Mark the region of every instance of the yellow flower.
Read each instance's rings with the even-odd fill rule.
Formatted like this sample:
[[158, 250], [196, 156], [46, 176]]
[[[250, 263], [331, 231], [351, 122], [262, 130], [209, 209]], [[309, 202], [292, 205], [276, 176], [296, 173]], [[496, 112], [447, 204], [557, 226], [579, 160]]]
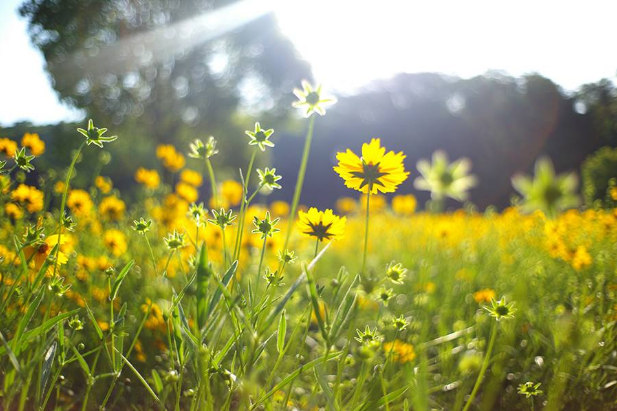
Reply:
[[308, 209], [308, 212], [299, 211], [298, 216], [299, 216], [297, 224], [298, 228], [304, 235], [317, 238], [319, 241], [328, 240], [338, 240], [344, 237], [344, 234], [346, 222], [346, 217], [341, 217], [334, 215], [331, 209], [327, 209], [325, 212], [319, 211], [315, 207]]
[[100, 215], [109, 220], [117, 221], [122, 218], [126, 208], [125, 203], [120, 199], [115, 196], [110, 196], [103, 199], [99, 205], [98, 210]]
[[488, 288], [477, 291], [473, 295], [474, 300], [478, 303], [487, 303], [491, 301], [492, 299], [496, 298], [496, 294], [495, 291], [489, 288]]
[[289, 205], [287, 202], [283, 201], [275, 201], [270, 204], [270, 209], [273, 216], [278, 217], [287, 217], [289, 213], [290, 209]]
[[372, 139], [369, 144], [363, 144], [362, 149], [362, 158], [359, 157], [349, 149], [345, 152], [338, 152], [337, 157], [339, 164], [334, 169], [345, 182], [345, 185], [349, 188], [354, 189], [366, 194], [370, 192], [370, 194], [395, 192], [398, 186], [407, 179], [409, 173], [404, 170], [403, 160], [406, 156], [402, 152], [396, 153], [392, 151], [386, 153], [386, 149], [380, 145], [380, 139]]
[[[371, 213], [377, 213], [382, 211], [386, 209], [387, 205], [387, 201], [385, 197], [381, 195], [371, 195], [370, 204], [369, 203]], [[366, 195], [362, 195], [359, 201], [360, 206], [362, 211], [365, 212], [366, 210], [366, 204], [367, 202]]]
[[574, 253], [571, 264], [576, 271], [589, 267], [593, 261], [591, 256], [588, 252], [585, 246], [579, 246]]
[[335, 204], [335, 207], [339, 213], [344, 214], [350, 214], [356, 211], [357, 207], [357, 203], [355, 199], [350, 197], [342, 197], [337, 200]]
[[179, 182], [176, 186], [175, 190], [178, 196], [190, 203], [195, 202], [199, 197], [197, 189], [191, 185], [183, 182]]
[[149, 188], [155, 189], [159, 186], [160, 182], [160, 176], [156, 170], [150, 170], [140, 167], [135, 174], [135, 179], [137, 182], [142, 184]]
[[105, 177], [101, 176], [97, 176], [95, 180], [95, 186], [104, 194], [108, 194], [111, 190], [113, 188], [113, 184], [110, 178]]
[[241, 203], [242, 197], [243, 189], [241, 184], [233, 180], [225, 180], [221, 186], [220, 195], [228, 202], [230, 207], [236, 206]]
[[24, 205], [25, 205], [28, 212], [33, 213], [43, 210], [44, 200], [44, 196], [43, 192], [33, 187], [21, 184], [11, 193], [11, 199]]
[[[59, 237], [58, 235], [51, 235], [45, 239], [45, 241], [40, 244], [26, 247], [24, 251], [24, 255], [27, 260], [33, 259], [36, 270], [40, 268], [58, 243]], [[66, 241], [65, 235], [60, 238], [60, 249], [57, 254], [57, 263], [60, 265], [67, 264], [68, 258], [65, 253], [61, 250], [63, 245]]]
[[54, 185], [54, 189], [53, 189], [56, 194], [62, 194], [64, 191], [65, 187], [65, 183], [62, 181], [57, 181]]
[[384, 351], [388, 357], [391, 355], [393, 356], [393, 360], [402, 364], [412, 361], [416, 358], [416, 354], [413, 345], [404, 342], [399, 340], [395, 340], [394, 342], [384, 342], [383, 347]]
[[187, 169], [186, 169], [181, 172], [180, 179], [183, 182], [195, 187], [199, 187], [202, 185], [203, 179], [201, 174], [193, 170]]
[[5, 214], [14, 220], [19, 220], [23, 215], [23, 213], [19, 206], [13, 203], [7, 203], [5, 206]]
[[79, 215], [85, 216], [90, 214], [93, 204], [92, 200], [90, 196], [86, 191], [80, 189], [76, 189], [69, 192], [67, 201], [67, 205], [71, 210], [74, 214]]
[[417, 205], [417, 201], [415, 197], [411, 194], [407, 195], [399, 195], [395, 196], [392, 200], [392, 209], [395, 213], [403, 215], [410, 215], [414, 213]]
[[612, 199], [613, 200], [617, 201], [617, 187], [612, 187], [610, 190], [610, 196]]
[[41, 140], [38, 134], [34, 133], [25, 133], [20, 144], [24, 147], [28, 148], [31, 152], [32, 155], [39, 156], [45, 152], [45, 142]]
[[7, 138], [0, 138], [0, 153], [1, 153], [8, 157], [13, 157], [18, 147], [16, 142]]
[[110, 229], [112, 230], [107, 230], [104, 234], [104, 242], [113, 255], [120, 256], [126, 252], [127, 248], [126, 238], [124, 234], [120, 231], [115, 229]]
[[176, 172], [183, 168], [185, 164], [185, 159], [183, 155], [177, 151], [173, 145], [159, 145], [157, 148], [156, 155], [162, 162], [164, 167], [173, 172]]

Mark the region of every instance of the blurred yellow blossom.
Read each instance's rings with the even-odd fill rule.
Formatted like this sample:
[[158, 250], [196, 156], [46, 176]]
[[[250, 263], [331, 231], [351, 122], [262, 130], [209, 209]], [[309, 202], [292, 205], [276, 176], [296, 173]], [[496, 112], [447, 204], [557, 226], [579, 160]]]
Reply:
[[149, 188], [156, 189], [160, 184], [160, 176], [156, 170], [151, 170], [141, 167], [137, 169], [135, 175], [135, 179], [137, 182], [142, 184]]
[[41, 140], [38, 134], [34, 133], [25, 133], [22, 139], [21, 144], [22, 146], [27, 148], [30, 150], [31, 154], [37, 156], [42, 155], [45, 151], [45, 142]]

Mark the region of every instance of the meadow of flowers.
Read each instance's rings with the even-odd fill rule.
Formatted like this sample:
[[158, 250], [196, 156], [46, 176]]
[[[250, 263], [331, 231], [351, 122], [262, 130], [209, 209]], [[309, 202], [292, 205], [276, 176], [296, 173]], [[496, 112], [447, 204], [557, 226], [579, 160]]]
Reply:
[[[20, 141], [0, 137], [0, 222], [0, 408], [8, 410], [171, 409], [212, 410], [617, 410], [616, 294], [617, 290], [617, 209], [581, 209], [578, 204], [576, 176], [555, 174], [549, 159], [539, 160], [533, 177], [516, 176], [512, 186], [521, 196], [508, 210], [479, 212], [469, 205], [455, 211], [444, 210], [445, 198], [466, 201], [468, 189], [478, 184], [466, 159], [450, 162], [443, 151], [415, 165], [405, 164], [405, 154], [387, 150], [379, 139], [369, 137], [363, 146], [339, 153], [333, 171], [349, 189], [349, 197], [339, 199], [334, 210], [317, 210], [301, 195], [316, 119], [333, 100], [304, 82], [296, 103], [307, 117], [307, 134], [297, 182], [289, 182], [273, 168], [255, 169], [255, 159], [267, 150], [275, 150], [276, 134], [257, 123], [247, 133], [247, 143], [254, 146], [251, 159], [234, 180], [218, 181], [210, 159], [218, 153], [215, 139], [196, 140], [188, 147], [158, 146], [159, 169], [137, 168], [133, 177], [139, 187], [128, 202], [107, 176], [92, 174], [92, 187], [73, 186], [75, 172], [95, 173], [79, 160], [82, 151], [103, 149], [116, 140], [92, 122], [77, 132], [68, 170], [36, 170], [36, 157], [45, 155], [45, 143], [35, 134], [26, 134]], [[418, 190], [430, 190], [432, 199], [427, 211], [417, 211], [415, 196], [397, 190], [410, 177]], [[258, 193], [281, 188], [283, 183], [295, 188], [292, 202], [258, 203]], [[607, 194], [617, 201], [616, 187]]]

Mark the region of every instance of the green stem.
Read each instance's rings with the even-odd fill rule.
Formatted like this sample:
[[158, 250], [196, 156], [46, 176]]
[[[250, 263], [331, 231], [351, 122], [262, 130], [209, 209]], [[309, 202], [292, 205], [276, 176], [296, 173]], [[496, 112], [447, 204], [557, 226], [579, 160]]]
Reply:
[[[257, 273], [257, 280], [255, 284], [256, 287], [259, 282], [259, 278], [261, 274], [261, 271], [265, 253], [266, 248], [267, 236], [264, 236], [260, 258]], [[253, 296], [249, 296], [251, 300], [251, 310], [252, 316], [254, 313], [254, 294]]]
[[206, 160], [205, 160], [209, 176], [213, 201], [213, 207], [216, 209], [218, 206], [218, 201], [216, 185], [216, 181], [214, 171], [211, 163], [209, 159], [207, 157]]
[[59, 223], [58, 246], [55, 253], [54, 274], [55, 275], [57, 271], [58, 265], [58, 254], [60, 250], [60, 247], [63, 230], [63, 221], [65, 213], [66, 204], [68, 192], [70, 184], [70, 180], [77, 161], [83, 149], [86, 144], [85, 140], [80, 146], [75, 154], [69, 167], [65, 181], [65, 185], [62, 197], [60, 211]]
[[155, 276], [156, 274], [157, 269], [156, 264], [156, 260], [149, 240], [146, 233], [144, 233], [144, 238], [145, 236], [146, 241], [150, 254], [150, 255], [152, 262]]
[[484, 375], [489, 365], [490, 359], [496, 338], [497, 332], [497, 322], [495, 321], [492, 328], [488, 347], [480, 372], [470, 395], [462, 411], [466, 411], [468, 410], [478, 391], [482, 381]]
[[369, 223], [370, 201], [370, 188], [368, 194], [367, 192], [366, 209], [365, 231], [364, 246], [364, 250], [362, 264], [361, 272], [362, 276], [365, 273], [366, 261], [368, 250], [369, 228]]
[[302, 191], [305, 174], [312, 142], [315, 116], [311, 116], [305, 140], [305, 144], [301, 162], [296, 184], [288, 221], [288, 226], [286, 238], [283, 249], [287, 249], [294, 221], [295, 221], [296, 213]]
[[240, 212], [239, 217], [238, 230], [235, 243], [234, 249], [233, 260], [238, 260], [240, 252], [241, 243], [244, 229], [245, 220], [245, 216], [247, 205], [246, 197], [248, 190], [248, 186], [252, 170], [257, 153], [257, 149], [255, 149], [252, 154], [248, 167], [247, 175], [244, 181], [243, 192]]

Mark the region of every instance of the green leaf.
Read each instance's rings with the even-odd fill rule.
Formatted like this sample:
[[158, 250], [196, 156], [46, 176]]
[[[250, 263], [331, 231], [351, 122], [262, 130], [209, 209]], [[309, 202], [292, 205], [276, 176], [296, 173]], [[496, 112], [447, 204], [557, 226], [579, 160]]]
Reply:
[[329, 336], [326, 329], [326, 325], [321, 315], [320, 311], [319, 298], [315, 282], [310, 269], [305, 268], [304, 266], [303, 270], [307, 274], [309, 295], [312, 303], [314, 312], [317, 319], [318, 325], [325, 342], [328, 346], [330, 345], [329, 340]]
[[313, 370], [316, 378], [322, 390], [328, 401], [328, 410], [335, 410], [332, 390], [328, 384], [323, 374], [322, 364], [317, 364]]
[[103, 338], [103, 333], [94, 315], [94, 314], [90, 308], [87, 303], [85, 303], [88, 317], [93, 325], [98, 336], [101, 341]]
[[302, 273], [296, 280], [289, 289], [283, 298], [276, 307], [269, 315], [265, 321], [262, 331], [268, 329], [276, 317], [284, 308], [287, 302], [288, 302], [292, 295], [296, 290], [302, 283], [306, 278], [306, 273]]
[[36, 295], [33, 301], [29, 304], [28, 309], [25, 314], [22, 318], [18, 325], [18, 327], [14, 337], [12, 340], [12, 346], [13, 350], [17, 352], [18, 356], [20, 351], [19, 346], [20, 340], [27, 326], [31, 320], [37, 310], [44, 295], [44, 288], [41, 288]]
[[196, 281], [197, 287], [196, 293], [197, 301], [197, 320], [198, 328], [202, 329], [205, 325], [208, 312], [208, 303], [207, 299], [208, 291], [208, 282], [212, 274], [212, 268], [208, 262], [208, 256], [207, 245], [203, 241], [197, 264], [197, 277]]
[[285, 312], [284, 310], [281, 314], [281, 315], [278, 328], [277, 343], [277, 351], [282, 355], [283, 351], [285, 343], [286, 329], [287, 328], [286, 321]]
[[332, 322], [332, 327], [330, 331], [330, 341], [335, 342], [338, 338], [343, 327], [349, 321], [352, 310], [355, 306], [357, 296], [353, 289], [357, 281], [359, 281], [359, 276], [356, 276], [347, 290], [342, 303], [337, 310]]
[[[217, 288], [214, 293], [210, 302], [208, 306], [207, 312], [204, 321], [207, 321], [214, 309], [218, 303], [222, 295], [222, 290], [219, 288]], [[238, 261], [234, 261], [227, 271], [223, 277], [221, 281], [220, 281], [223, 287], [227, 287], [234, 275], [236, 271], [238, 265]]]
[[76, 309], [66, 313], [60, 314], [45, 321], [44, 323], [37, 327], [24, 333], [20, 345], [20, 350], [26, 348], [30, 341], [39, 336], [46, 333], [50, 330], [57, 324], [63, 321], [73, 315], [79, 312], [79, 309]]
[[164, 405], [149, 385], [146, 381], [130, 362], [120, 353], [122, 359], [125, 363], [133, 372], [153, 398], [155, 399], [155, 401], [165, 408]]
[[324, 356], [320, 357], [302, 365], [297, 369], [286, 377], [280, 382], [271, 390], [257, 401], [251, 408], [251, 410], [255, 409], [262, 403], [268, 399], [278, 391], [288, 384], [294, 380], [303, 372], [311, 369], [315, 366], [321, 362], [328, 361], [336, 358], [340, 356], [342, 352], [334, 352]]
[[55, 357], [56, 352], [58, 345], [56, 341], [53, 341], [47, 350], [45, 354], [41, 372], [40, 385], [40, 392], [45, 394], [45, 389], [52, 369]]
[[87, 363], [83, 357], [75, 347], [73, 344], [71, 347], [73, 351], [74, 352], [78, 362], [82, 369], [86, 374], [89, 379], [92, 377], [89, 367]]
[[134, 260], [131, 260], [130, 262], [126, 264], [122, 270], [118, 275], [112, 287], [111, 293], [110, 296], [110, 301], [113, 301], [116, 297], [120, 287], [124, 279], [133, 265], [134, 265]]
[[163, 388], [163, 384], [160, 376], [158, 372], [153, 367], [152, 372], [152, 378], [154, 382], [154, 386], [156, 391], [160, 394], [162, 392]]
[[18, 373], [21, 374], [21, 368], [18, 360], [1, 332], [0, 333], [0, 339], [1, 339], [4, 346], [11, 362]]

